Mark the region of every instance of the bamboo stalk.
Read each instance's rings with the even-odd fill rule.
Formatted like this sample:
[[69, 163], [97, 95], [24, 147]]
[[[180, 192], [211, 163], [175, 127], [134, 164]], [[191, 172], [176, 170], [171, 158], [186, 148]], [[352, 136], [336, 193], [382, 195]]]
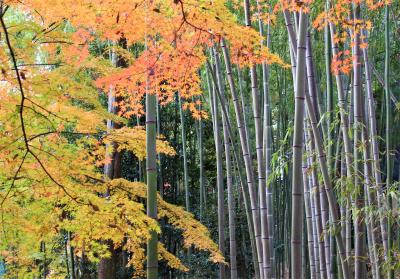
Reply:
[[[216, 155], [217, 177], [217, 194], [218, 216], [218, 245], [220, 250], [223, 255], [225, 254], [225, 225], [224, 202], [224, 191], [222, 161], [222, 152], [223, 152], [220, 135], [221, 135], [220, 127], [219, 110], [219, 103], [216, 91], [218, 85], [218, 90], [220, 90], [218, 83], [213, 86], [211, 102], [213, 109], [212, 113], [213, 113], [214, 138]], [[219, 266], [219, 278], [223, 279], [226, 275], [225, 272], [225, 268], [224, 264], [220, 263]], [[215, 55], [215, 51], [213, 48], [214, 62], [217, 63], [217, 60]], [[218, 77], [218, 70], [214, 64], [214, 71], [216, 71]]]
[[[304, 203], [306, 219], [307, 243], [308, 247], [308, 251], [310, 270], [310, 279], [316, 279], [316, 270], [315, 261], [314, 248], [313, 229], [311, 209], [310, 186], [310, 181], [307, 173], [310, 167], [308, 163], [306, 156], [303, 160], [303, 176], [304, 198]], [[304, 127], [306, 124], [306, 119], [304, 122]], [[305, 142], [307, 142], [307, 138], [305, 138]], [[306, 129], [306, 127], [303, 128]]]
[[[147, 92], [146, 99], [146, 159], [147, 181], [147, 215], [153, 219], [157, 219], [157, 179], [156, 146], [156, 94]], [[157, 250], [158, 239], [156, 231], [150, 231], [150, 238], [147, 244], [147, 279], [156, 279], [158, 275], [158, 254]]]
[[[265, 278], [271, 278], [271, 255], [272, 241], [269, 231], [272, 228], [269, 224], [271, 214], [270, 195], [272, 194], [267, 183], [267, 179], [270, 172], [269, 165], [270, 161], [270, 157], [267, 160], [266, 155], [270, 156], [270, 135], [269, 118], [268, 120], [269, 110], [268, 74], [268, 66], [264, 61], [262, 64], [262, 84], [264, 99], [264, 107], [263, 112], [264, 116], [263, 123], [264, 129], [261, 125], [259, 101], [260, 97], [255, 95], [256, 91], [252, 90], [253, 94], [253, 103], [256, 132], [256, 144], [259, 178], [259, 199], [261, 223], [261, 233], [263, 257], [263, 272]], [[264, 25], [261, 19], [258, 16], [259, 32], [262, 37], [264, 36]], [[259, 4], [257, 0], [257, 6], [259, 10]], [[259, 150], [261, 144], [263, 150]], [[264, 40], [260, 43], [264, 45]]]
[[314, 198], [313, 198], [315, 205], [316, 232], [317, 236], [318, 249], [320, 268], [319, 267], [320, 272], [320, 278], [323, 279], [327, 278], [326, 257], [324, 246], [323, 229], [322, 219], [321, 214], [321, 203], [320, 186], [318, 180], [317, 170], [315, 164], [316, 166], [315, 149], [315, 142], [314, 138], [310, 133], [310, 127], [307, 127], [306, 133], [307, 145], [307, 149], [309, 164], [311, 166], [312, 178], [311, 176], [312, 181], [312, 185]]
[[199, 155], [199, 187], [200, 207], [200, 221], [202, 221], [204, 212], [205, 198], [205, 193], [204, 176], [204, 172], [203, 151], [203, 123], [202, 119], [199, 119], [198, 124], [198, 135]]
[[237, 247], [236, 240], [236, 235], [235, 231], [236, 227], [236, 223], [235, 218], [236, 218], [235, 209], [235, 203], [233, 195], [232, 178], [232, 169], [231, 156], [230, 152], [231, 152], [230, 142], [226, 119], [223, 116], [223, 129], [225, 150], [226, 172], [227, 193], [228, 197], [228, 209], [229, 227], [230, 259], [230, 276], [232, 279], [237, 278], [237, 274], [236, 251]]
[[304, 105], [306, 62], [306, 32], [308, 24], [308, 14], [301, 11], [300, 14], [298, 39], [296, 68], [295, 105], [294, 130], [293, 143], [293, 163], [292, 186], [292, 219], [291, 242], [291, 270], [293, 279], [297, 278], [298, 274], [302, 274], [301, 253], [302, 249], [301, 244], [302, 238], [303, 216], [303, 196], [302, 173], [302, 162], [303, 140], [304, 130], [303, 132]]
[[188, 173], [188, 164], [187, 160], [186, 143], [186, 134], [185, 121], [184, 114], [182, 106], [182, 101], [180, 96], [178, 96], [179, 111], [181, 124], [181, 136], [182, 146], [183, 166], [184, 175], [183, 176], [184, 183], [185, 199], [185, 209], [190, 212], [190, 202], [189, 198], [190, 194], [189, 190]]
[[[369, 122], [371, 137], [370, 139], [372, 147], [372, 160], [374, 173], [376, 192], [377, 190], [377, 202], [378, 208], [383, 208], [383, 191], [382, 189], [383, 185], [381, 175], [381, 171], [379, 154], [379, 150], [377, 129], [375, 109], [375, 105], [372, 87], [371, 74], [371, 68], [369, 63], [368, 50], [367, 48], [363, 48], [363, 54], [365, 69], [366, 89], [368, 101], [368, 108]], [[384, 250], [384, 255], [386, 261], [388, 254], [387, 229], [387, 221], [382, 211], [379, 211], [380, 225], [381, 236]]]
[[[242, 117], [242, 111], [240, 101], [237, 95], [232, 74], [232, 70], [229, 55], [223, 40], [221, 40], [221, 48], [223, 52], [227, 75], [228, 81], [230, 88], [231, 93], [234, 106], [237, 127], [239, 132], [239, 136], [243, 160], [244, 161], [247, 181], [249, 192], [251, 213], [253, 222], [255, 242], [256, 242], [256, 250], [255, 248], [256, 255], [253, 255], [253, 258], [257, 259], [258, 263], [255, 269], [262, 269], [262, 260], [260, 260], [261, 255], [262, 251], [260, 229], [260, 219], [259, 215], [257, 211], [257, 206], [253, 178], [254, 176], [251, 159], [251, 154], [249, 153], [249, 149], [248, 138], [246, 134], [244, 121]], [[260, 270], [259, 273], [261, 278], [263, 278]]]
[[[385, 7], [385, 62], [384, 83], [386, 115], [386, 126], [385, 132], [386, 152], [386, 189], [389, 190], [391, 186], [392, 178], [392, 168], [391, 147], [391, 114], [390, 91], [390, 60], [390, 29], [389, 8], [388, 3]], [[389, 264], [388, 279], [394, 279], [394, 272], [392, 268], [392, 253], [391, 251], [393, 243], [392, 226], [392, 221], [389, 217], [388, 224], [388, 256]], [[388, 195], [388, 206], [390, 211], [392, 208], [392, 202], [391, 197], [392, 196]]]
[[[336, 232], [340, 232], [339, 225], [338, 206], [335, 198], [333, 194], [333, 190], [329, 176], [325, 153], [322, 142], [322, 137], [319, 130], [317, 125], [318, 123], [316, 118], [315, 113], [311, 99], [307, 90], [305, 96], [308, 111], [314, 138], [316, 150], [318, 155], [320, 169], [322, 174], [327, 199], [331, 216], [332, 216], [333, 225]], [[348, 278], [349, 274], [349, 270], [345, 256], [344, 244], [340, 234], [336, 233], [335, 236], [341, 260], [344, 278]]]
[[[365, 249], [365, 229], [364, 216], [362, 209], [364, 206], [364, 186], [360, 181], [360, 174], [362, 174], [360, 167], [359, 145], [361, 141], [362, 117], [363, 119], [362, 110], [361, 83], [361, 73], [360, 52], [360, 34], [354, 28], [355, 32], [353, 32], [354, 41], [353, 42], [353, 71], [354, 77], [353, 81], [354, 115], [354, 146], [355, 144], [354, 153], [354, 178], [355, 200], [356, 210], [354, 222], [355, 255], [354, 261], [355, 265], [355, 278], [365, 278], [366, 274], [366, 265], [364, 260], [366, 256]], [[354, 16], [355, 20], [360, 19], [360, 6], [354, 4], [353, 11], [354, 9]]]
[[[224, 141], [225, 150], [226, 172], [226, 180], [228, 196], [228, 206], [229, 230], [230, 252], [230, 274], [231, 278], [237, 278], [236, 250], [235, 221], [235, 207], [233, 195], [232, 190], [232, 175], [231, 150], [230, 137], [229, 135], [227, 114], [226, 116], [223, 112], [222, 118]], [[215, 48], [214, 49], [214, 55], [216, 66], [216, 71], [218, 87], [221, 97], [221, 106], [224, 106], [226, 111], [228, 111], [227, 104], [225, 96], [225, 91], [220, 63], [220, 58]]]

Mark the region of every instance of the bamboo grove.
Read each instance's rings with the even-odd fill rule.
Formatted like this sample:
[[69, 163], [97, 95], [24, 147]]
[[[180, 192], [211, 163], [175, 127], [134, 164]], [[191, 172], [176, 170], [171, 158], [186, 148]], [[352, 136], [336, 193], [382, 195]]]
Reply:
[[400, 91], [400, 2], [395, 0], [10, 0], [0, 0], [0, 278], [94, 278], [105, 279], [138, 278], [227, 278], [394, 279], [400, 276], [399, 191], [400, 183], [399, 109]]

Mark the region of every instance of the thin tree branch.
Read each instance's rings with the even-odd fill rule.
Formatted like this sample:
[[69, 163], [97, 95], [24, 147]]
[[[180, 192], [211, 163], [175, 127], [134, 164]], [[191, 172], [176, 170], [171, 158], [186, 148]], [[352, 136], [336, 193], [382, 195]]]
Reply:
[[2, 208], [5, 201], [9, 195], [11, 191], [15, 184], [16, 179], [23, 165], [28, 154], [28, 151], [25, 151], [25, 152], [17, 170], [13, 177], [11, 185], [6, 194], [3, 198], [0, 204], [0, 208], [1, 206]]

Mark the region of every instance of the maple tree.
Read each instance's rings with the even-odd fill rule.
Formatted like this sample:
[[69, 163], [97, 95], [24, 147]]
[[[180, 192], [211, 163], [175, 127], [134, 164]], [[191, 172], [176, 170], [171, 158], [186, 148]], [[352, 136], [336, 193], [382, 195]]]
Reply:
[[[2, 101], [6, 106], [2, 107], [2, 116], [5, 124], [2, 128], [2, 176], [6, 183], [1, 195], [2, 219], [2, 254], [9, 269], [9, 276], [39, 273], [36, 262], [43, 255], [31, 256], [40, 251], [38, 245], [44, 243], [49, 246], [57, 241], [60, 232], [67, 231], [73, 234], [72, 244], [79, 256], [94, 260], [107, 255], [106, 245], [101, 241], [112, 240], [114, 246], [136, 253], [130, 262], [139, 275], [143, 263], [144, 255], [143, 244], [147, 239], [149, 230], [159, 231], [157, 223], [147, 217], [142, 204], [135, 200], [139, 197], [144, 198], [143, 185], [131, 185], [121, 181], [118, 187], [104, 180], [97, 168], [107, 163], [105, 145], [111, 141], [118, 143], [118, 151], [127, 150], [134, 152], [138, 158], [144, 158], [145, 131], [139, 127], [135, 128], [125, 127], [106, 134], [105, 119], [123, 123], [127, 121], [107, 112], [100, 103], [97, 90], [93, 83], [94, 76], [110, 71], [110, 67], [105, 59], [89, 56], [87, 46], [80, 45], [87, 34], [83, 32], [53, 32], [52, 28], [68, 27], [70, 23], [64, 21], [48, 26], [51, 31], [43, 30], [42, 25], [30, 20], [20, 22], [20, 19], [10, 6], [5, 6], [1, 20], [5, 39], [2, 50], [3, 72]], [[181, 210], [161, 202], [160, 218], [165, 217], [182, 230], [188, 245], [196, 244], [199, 248], [213, 251], [215, 261], [224, 261], [211, 241], [205, 228]], [[178, 260], [162, 248], [161, 253], [173, 267], [185, 269]], [[174, 156], [174, 150], [160, 138], [157, 145], [159, 151]], [[59, 49], [51, 45], [64, 40], [70, 40], [66, 48]], [[20, 29], [30, 26], [28, 30], [8, 28], [13, 21]], [[100, 194], [107, 190], [112, 194], [105, 200]], [[25, 30], [18, 38], [10, 35], [20, 30]], [[60, 267], [51, 266], [55, 273]], [[190, 237], [196, 232], [196, 238]]]
[[393, 155], [398, 153], [398, 60], [398, 42], [396, 38], [399, 4], [389, 0], [227, 0], [2, 0], [0, 4], [0, 214], [0, 267], [5, 266], [7, 278], [145, 278], [177, 278], [184, 275], [194, 278], [374, 278], [394, 278], [398, 272], [398, 158]]
[[[5, 1], [2, 5], [2, 23], [4, 38], [2, 50], [3, 72], [2, 102], [8, 105], [1, 109], [5, 125], [2, 129], [2, 175], [7, 182], [2, 195], [3, 254], [10, 276], [39, 273], [37, 261], [43, 254], [33, 256], [36, 250], [46, 254], [41, 247], [55, 245], [61, 232], [66, 231], [73, 235], [70, 245], [75, 246], [75, 254], [93, 261], [109, 256], [106, 241], [112, 241], [113, 245], [135, 253], [129, 262], [139, 275], [145, 255], [142, 246], [151, 230], [159, 231], [157, 224], [143, 213], [144, 208], [137, 198], [145, 198], [143, 184], [130, 184], [124, 180], [113, 180], [108, 183], [97, 169], [108, 164], [110, 159], [106, 155], [105, 145], [116, 144], [118, 153], [123, 150], [132, 151], [140, 160], [146, 156], [144, 148], [145, 132], [141, 127], [131, 128], [125, 127], [106, 132], [105, 119], [124, 124], [130, 116], [143, 114], [141, 100], [147, 90], [158, 93], [161, 105], [171, 102], [176, 91], [187, 100], [201, 93], [198, 70], [205, 61], [204, 48], [221, 35], [229, 37], [233, 29], [245, 35], [249, 44], [232, 36], [233, 47], [244, 49], [256, 47], [256, 31], [247, 32], [233, 21], [222, 2], [202, 3], [152, 1], [144, 5], [130, 1], [98, 2], [55, 1], [46, 4], [42, 1]], [[160, 200], [159, 218], [166, 217], [172, 224], [182, 229], [186, 247], [193, 245], [212, 252], [214, 261], [223, 262], [223, 258], [209, 237], [206, 229], [185, 212]], [[90, 49], [102, 40], [115, 41], [122, 38], [139, 50], [136, 57], [125, 49], [112, 45], [104, 50], [113, 53], [129, 65], [124, 69], [113, 68], [103, 53], [96, 55]], [[99, 89], [106, 93], [111, 86], [118, 99], [119, 116], [106, 112], [99, 99]], [[160, 245], [160, 253], [173, 267], [185, 270], [184, 266]], [[158, 152], [174, 156], [174, 150], [160, 138], [157, 143]], [[206, 113], [195, 109], [202, 104], [197, 100], [194, 104], [185, 104], [197, 118], [206, 118]], [[146, 36], [156, 38], [146, 51], [140, 50]], [[236, 56], [249, 62], [253, 55], [244, 50]], [[145, 27], [129, 31], [134, 26], [141, 26], [156, 23], [164, 28], [157, 29]], [[260, 48], [260, 56], [277, 58]], [[210, 14], [213, 18], [214, 30], [208, 30]], [[53, 273], [61, 273], [59, 266], [49, 266]], [[149, 66], [154, 73], [147, 83]], [[30, 15], [22, 20], [20, 13]], [[106, 200], [100, 193], [108, 192]], [[46, 215], [46, 223], [40, 220]]]

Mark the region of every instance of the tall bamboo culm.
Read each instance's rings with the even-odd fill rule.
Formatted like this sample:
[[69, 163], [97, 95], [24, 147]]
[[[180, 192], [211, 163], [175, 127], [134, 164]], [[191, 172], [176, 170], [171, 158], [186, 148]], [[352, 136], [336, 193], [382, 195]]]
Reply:
[[303, 127], [305, 91], [306, 55], [306, 40], [308, 21], [308, 14], [301, 11], [300, 12], [297, 53], [297, 59], [296, 63], [297, 67], [295, 85], [295, 108], [294, 125], [293, 148], [293, 162], [292, 185], [292, 220], [291, 243], [291, 267], [292, 279], [298, 278], [299, 274], [302, 274], [302, 250], [303, 214], [303, 193], [302, 164], [303, 142], [304, 131]]
[[[157, 174], [156, 151], [156, 95], [147, 91], [146, 98], [146, 160], [147, 182], [147, 215], [153, 219], [157, 219]], [[158, 276], [158, 254], [157, 249], [158, 239], [156, 231], [150, 231], [150, 238], [147, 244], [147, 279], [156, 279]]]
[[[236, 227], [236, 223], [235, 200], [233, 191], [232, 170], [231, 147], [230, 138], [228, 128], [228, 120], [224, 114], [223, 115], [222, 119], [223, 123], [223, 135], [225, 151], [226, 180], [227, 187], [228, 211], [229, 245], [229, 256], [230, 262], [229, 266], [230, 270], [230, 278], [234, 279], [238, 278], [237, 269], [237, 259]], [[222, 97], [226, 101], [221, 102], [221, 106], [225, 106], [226, 111], [230, 111], [228, 109], [223, 85], [222, 80], [219, 79], [220, 91]], [[219, 55], [217, 55], [218, 66], [220, 64]], [[221, 71], [219, 66], [217, 70]], [[219, 75], [221, 78], [222, 71], [221, 74]]]
[[[245, 190], [245, 185], [242, 186], [245, 203], [247, 220], [248, 224], [251, 243], [253, 260], [256, 278], [260, 278], [260, 272], [258, 262], [258, 247], [256, 243], [256, 227], [255, 220], [257, 220], [254, 194], [253, 173], [251, 159], [251, 155], [249, 151], [248, 133], [247, 133], [245, 120], [241, 104], [235, 85], [232, 72], [232, 68], [228, 50], [223, 39], [221, 41], [221, 48], [223, 53], [226, 70], [226, 74], [233, 102], [236, 120], [236, 124], [238, 129], [241, 149], [240, 148], [245, 168], [247, 183], [247, 189]], [[239, 86], [241, 87], [240, 71], [238, 71], [239, 79]], [[247, 201], [249, 198], [249, 204]]]
[[[217, 95], [217, 90], [220, 90], [217, 76], [217, 83], [213, 83], [211, 102], [213, 116], [214, 138], [215, 147], [216, 155], [217, 177], [216, 185], [217, 187], [217, 197], [218, 219], [218, 242], [219, 248], [224, 256], [225, 250], [225, 229], [224, 194], [223, 160], [222, 156], [223, 154], [223, 148], [221, 140], [221, 123], [219, 111], [219, 101]], [[221, 263], [219, 266], [219, 278], [223, 279], [226, 278], [225, 269], [225, 265]], [[214, 58], [214, 62], [216, 63], [215, 49], [213, 47], [212, 52]], [[215, 64], [213, 66], [213, 71], [215, 74], [218, 70]]]
[[[354, 158], [353, 162], [354, 170], [354, 184], [355, 194], [354, 196], [356, 208], [354, 222], [355, 258], [355, 278], [358, 279], [365, 278], [366, 272], [366, 265], [364, 260], [366, 256], [365, 249], [365, 226], [363, 214], [361, 210], [364, 205], [364, 186], [360, 178], [360, 173], [364, 173], [360, 167], [360, 162], [361, 158], [359, 153], [359, 145], [361, 140], [362, 112], [361, 105], [362, 107], [361, 88], [361, 64], [359, 60], [360, 58], [360, 35], [356, 31], [353, 35], [354, 39], [353, 46], [353, 55], [354, 59], [353, 66], [353, 86], [354, 120]], [[360, 6], [355, 4], [353, 7], [355, 20], [360, 18]]]

